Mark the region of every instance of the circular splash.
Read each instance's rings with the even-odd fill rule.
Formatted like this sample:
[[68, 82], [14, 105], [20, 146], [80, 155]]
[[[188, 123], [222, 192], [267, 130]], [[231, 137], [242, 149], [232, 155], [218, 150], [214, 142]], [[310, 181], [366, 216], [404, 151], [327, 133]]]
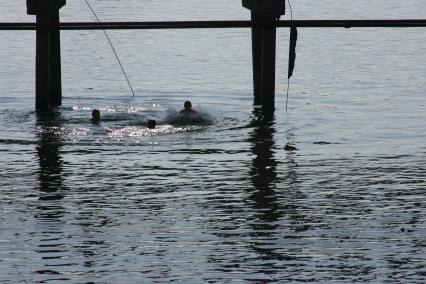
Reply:
[[165, 122], [170, 124], [173, 125], [208, 125], [213, 124], [214, 119], [211, 115], [203, 111], [184, 113], [178, 112], [176, 110], [172, 109], [168, 109], [167, 114], [165, 118]]

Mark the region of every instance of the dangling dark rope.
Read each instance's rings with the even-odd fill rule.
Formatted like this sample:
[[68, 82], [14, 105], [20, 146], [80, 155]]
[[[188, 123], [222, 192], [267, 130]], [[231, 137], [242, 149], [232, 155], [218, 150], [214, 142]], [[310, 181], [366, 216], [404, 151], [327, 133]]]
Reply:
[[296, 52], [295, 51], [298, 35], [297, 29], [296, 27], [292, 26], [290, 30], [290, 40], [289, 57], [289, 61], [288, 80], [293, 74], [296, 56]]
[[296, 46], [298, 34], [296, 26], [293, 25], [293, 14], [290, 0], [288, 0], [291, 16], [290, 40], [289, 53], [288, 74], [287, 86], [286, 105], [286, 113], [288, 109], [289, 88], [290, 86], [290, 78], [293, 74], [296, 56]]
[[[133, 98], [135, 94], [129, 80], [127, 75], [122, 64], [114, 47], [109, 37], [104, 29], [103, 30], [105, 36], [108, 41], [117, 60], [121, 68], [123, 74], [132, 93]], [[96, 14], [94, 10], [89, 3], [88, 0], [84, 0], [87, 5], [95, 17], [98, 23], [100, 23], [100, 21]]]

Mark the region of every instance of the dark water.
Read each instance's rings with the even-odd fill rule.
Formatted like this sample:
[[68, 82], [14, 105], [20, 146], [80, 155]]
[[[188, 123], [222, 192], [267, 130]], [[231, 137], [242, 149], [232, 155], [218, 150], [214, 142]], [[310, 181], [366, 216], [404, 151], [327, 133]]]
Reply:
[[[277, 66], [277, 110], [274, 116], [264, 117], [252, 105], [250, 34], [248, 30], [176, 31], [118, 31], [110, 33], [136, 91], [133, 99], [101, 32], [62, 32], [64, 102], [55, 115], [35, 115], [33, 91], [34, 37], [32, 32], [1, 32], [0, 60], [0, 283], [347, 283], [424, 283], [426, 278], [426, 113], [425, 109], [426, 61], [425, 29], [410, 29], [303, 29], [299, 31], [298, 54], [294, 76], [291, 82], [289, 112], [285, 112], [284, 96], [288, 38], [288, 30], [279, 30]], [[128, 14], [131, 20], [223, 18], [247, 19], [248, 15], [238, 2], [154, 1], [129, 1], [92, 1], [102, 20], [121, 20]], [[425, 18], [426, 5], [420, 1], [411, 1], [406, 6], [396, 1], [354, 2], [300, 1], [293, 5], [297, 18]], [[179, 123], [172, 116], [188, 98], [205, 119], [193, 124]], [[64, 20], [92, 20], [84, 3], [68, 1], [62, 16]], [[33, 20], [21, 15], [21, 4], [0, 4], [1, 21]], [[89, 122], [92, 108], [100, 108], [103, 120], [98, 124]], [[145, 127], [146, 119], [157, 119], [158, 127], [152, 131]], [[160, 13], [165, 9], [173, 9], [173, 13]], [[294, 146], [295, 150], [285, 150], [286, 145]]]

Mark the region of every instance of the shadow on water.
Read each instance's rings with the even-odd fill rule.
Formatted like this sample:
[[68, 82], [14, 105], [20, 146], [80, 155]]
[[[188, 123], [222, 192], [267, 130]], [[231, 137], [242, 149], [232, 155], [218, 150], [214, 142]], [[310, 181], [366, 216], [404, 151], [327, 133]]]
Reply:
[[[281, 277], [288, 267], [299, 261], [305, 261], [298, 254], [302, 249], [291, 244], [291, 239], [300, 229], [309, 230], [305, 225], [309, 218], [298, 203], [306, 202], [306, 197], [298, 188], [296, 153], [286, 153], [276, 145], [277, 134], [274, 115], [265, 115], [255, 108], [250, 122], [247, 126], [250, 130], [249, 135], [246, 139], [252, 157], [247, 175], [235, 192], [234, 196], [230, 195], [229, 190], [221, 192], [229, 198], [223, 198], [213, 209], [227, 215], [227, 219], [220, 222], [215, 221], [212, 228], [216, 236], [221, 237], [225, 245], [236, 243], [243, 245], [230, 251], [228, 259], [223, 262], [212, 256], [209, 262], [218, 264], [220, 272], [232, 272], [237, 277], [257, 283], [269, 283], [274, 282]], [[277, 156], [286, 154], [285, 160]], [[285, 167], [286, 174], [279, 172]], [[295, 137], [286, 137], [293, 140]]]
[[63, 233], [66, 222], [64, 221], [65, 209], [62, 204], [63, 194], [64, 189], [63, 182], [63, 161], [60, 154], [61, 144], [61, 136], [59, 131], [61, 124], [57, 115], [51, 114], [38, 114], [36, 120], [37, 139], [36, 150], [39, 166], [38, 177], [40, 194], [38, 203], [34, 212], [38, 227], [39, 243], [36, 252], [40, 254], [40, 257], [43, 261], [43, 267], [39, 267], [34, 273], [36, 274], [35, 279], [42, 281], [49, 281], [70, 280], [64, 277], [61, 273], [57, 271], [58, 262], [67, 252], [63, 247]]
[[[251, 213], [246, 221], [249, 228], [249, 248], [256, 256], [251, 268], [252, 272], [256, 272], [257, 276], [262, 278], [263, 283], [278, 282], [295, 263], [299, 263], [299, 269], [303, 269], [303, 264], [310, 258], [302, 253], [305, 248], [294, 245], [294, 240], [300, 238], [300, 234], [313, 229], [310, 225], [312, 218], [305, 208], [307, 197], [299, 188], [299, 180], [296, 148], [289, 149], [276, 147], [277, 134], [274, 115], [266, 115], [255, 109], [253, 113], [253, 118], [250, 124], [252, 129], [248, 140], [253, 157], [250, 172], [250, 178], [253, 186], [247, 189], [248, 196], [245, 202]], [[291, 128], [286, 133], [287, 145], [294, 145], [295, 138]], [[289, 279], [297, 280], [297, 276], [289, 274]], [[276, 155], [285, 155], [284, 159]]]
[[48, 114], [40, 114], [37, 118], [37, 141], [36, 150], [39, 163], [39, 187], [41, 192], [46, 194], [41, 195], [40, 200], [56, 200], [64, 198], [58, 191], [63, 190], [63, 177], [62, 173], [63, 161], [60, 155], [61, 141], [60, 129], [61, 125], [60, 121], [56, 116]]
[[[34, 271], [35, 277], [41, 283], [52, 281], [64, 281], [69, 280], [63, 272], [68, 267], [75, 265], [66, 261], [66, 257], [70, 245], [66, 243], [69, 236], [64, 236], [64, 228], [67, 228], [67, 214], [72, 213], [65, 209], [63, 202], [64, 194], [67, 190], [64, 184], [64, 178], [63, 159], [61, 155], [61, 148], [63, 144], [63, 127], [64, 119], [59, 112], [52, 114], [39, 114], [36, 121], [37, 137], [36, 151], [39, 165], [38, 177], [40, 196], [34, 211], [34, 215], [37, 221], [39, 240], [39, 244], [36, 250], [42, 260], [43, 266]], [[109, 221], [100, 214], [94, 213], [101, 210], [102, 203], [98, 206], [91, 203], [95, 200], [83, 199], [78, 202], [78, 213], [76, 220], [81, 229], [81, 233], [86, 239], [74, 249], [84, 256], [82, 266], [90, 268], [95, 266], [95, 255], [108, 245], [101, 237], [93, 238], [93, 234], [102, 235], [102, 229]]]
[[280, 207], [276, 185], [277, 179], [277, 162], [274, 149], [275, 145], [275, 118], [273, 114], [269, 115], [262, 114], [259, 110], [254, 109], [251, 124], [253, 129], [248, 140], [251, 144], [250, 149], [254, 156], [252, 162], [250, 173], [251, 181], [253, 188], [249, 189], [248, 204], [255, 213], [247, 220], [249, 227], [251, 227], [249, 235], [252, 240], [249, 247], [256, 254], [258, 259], [263, 261], [258, 261], [254, 270], [263, 275], [263, 281], [268, 282], [269, 278], [274, 278], [273, 274], [280, 272], [271, 266], [271, 261], [277, 261], [285, 259], [287, 257], [276, 251], [275, 246], [277, 235], [278, 221], [282, 216], [282, 211]]
[[[275, 125], [275, 119], [274, 115], [266, 115], [255, 109], [251, 123], [253, 127], [249, 140], [251, 144], [251, 151], [254, 155], [250, 173], [253, 186], [249, 193], [248, 203], [256, 213], [252, 215], [248, 222], [251, 227], [250, 237], [254, 240], [250, 247], [258, 256], [262, 260], [261, 272], [273, 278], [273, 274], [281, 273], [282, 268], [277, 266], [272, 268], [269, 261], [284, 261], [297, 260], [295, 258], [286, 253], [286, 248], [282, 248], [282, 240], [279, 236], [283, 230], [281, 219], [288, 215], [289, 220], [296, 219], [297, 224], [303, 218], [292, 205], [296, 184], [297, 176], [295, 168], [296, 166], [292, 153], [288, 155], [285, 163], [287, 167], [287, 173], [284, 177], [286, 188], [280, 188], [283, 182], [282, 178], [278, 179], [278, 168], [276, 143], [274, 135], [276, 134]], [[285, 193], [286, 199], [282, 198]], [[287, 229], [292, 229], [290, 225]]]
[[[255, 110], [253, 119], [251, 122], [253, 129], [248, 140], [251, 144], [251, 151], [254, 155], [250, 172], [251, 179], [254, 189], [250, 194], [249, 198], [252, 202], [254, 209], [261, 210], [262, 214], [259, 218], [269, 223], [262, 223], [262, 226], [274, 221], [280, 217], [275, 189], [275, 184], [277, 176], [277, 162], [274, 156], [273, 148], [275, 143], [274, 138], [275, 129], [274, 128], [274, 115], [266, 116]], [[267, 228], [261, 227], [262, 231]]]

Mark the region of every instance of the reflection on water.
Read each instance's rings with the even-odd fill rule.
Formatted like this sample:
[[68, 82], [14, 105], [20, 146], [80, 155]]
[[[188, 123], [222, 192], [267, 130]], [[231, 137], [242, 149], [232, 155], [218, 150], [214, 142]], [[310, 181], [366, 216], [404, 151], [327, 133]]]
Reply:
[[[424, 29], [393, 29], [389, 34], [381, 29], [359, 29], [303, 30], [298, 52], [298, 68], [291, 86], [289, 111], [285, 114], [284, 76], [277, 75], [277, 108], [274, 116], [266, 117], [252, 107], [250, 30], [111, 31], [111, 37], [135, 87], [135, 97], [130, 96], [114, 58], [98, 31], [63, 33], [63, 105], [54, 116], [36, 116], [33, 111], [34, 100], [33, 87], [34, 32], [2, 33], [0, 95], [0, 283], [62, 283], [66, 284], [101, 283], [348, 283], [425, 283], [426, 267], [426, 147], [424, 88], [425, 68]], [[135, 18], [181, 17], [245, 19], [250, 16], [237, 0], [231, 10], [229, 1], [149, 1], [95, 1], [101, 18], [128, 16], [132, 5]], [[342, 1], [297, 1], [295, 12], [312, 17], [332, 17], [341, 14]], [[204, 119], [187, 126], [189, 122], [169, 115], [178, 112], [185, 100], [191, 100]], [[278, 33], [277, 74], [285, 74], [289, 30], [283, 29]], [[378, 0], [355, 11], [387, 17], [396, 0]], [[68, 1], [62, 16], [79, 21], [88, 16], [87, 7], [78, 1]], [[15, 12], [2, 13], [5, 19], [22, 13], [22, 1], [3, 1], [0, 11], [16, 6]], [[426, 11], [424, 1], [415, 0], [416, 5], [405, 5], [404, 18]], [[100, 108], [102, 120], [98, 125], [90, 122], [91, 110]], [[147, 119], [156, 119], [158, 128], [154, 131], [146, 128]], [[163, 13], [168, 5], [174, 8], [172, 13]]]
[[64, 216], [67, 212], [59, 200], [64, 199], [63, 177], [63, 160], [60, 154], [62, 139], [60, 131], [61, 127], [61, 119], [55, 114], [46, 113], [38, 115], [36, 119], [37, 139], [36, 150], [39, 167], [38, 173], [39, 189], [40, 193], [38, 199], [41, 200], [30, 209], [34, 212], [35, 223], [38, 228], [37, 237], [37, 247], [34, 252], [38, 253], [41, 260], [40, 264], [34, 267], [35, 280], [55, 281], [70, 280], [61, 276], [54, 264], [60, 261], [67, 252], [64, 248], [64, 243], [63, 236], [65, 223]]
[[252, 145], [251, 150], [254, 156], [252, 169], [250, 173], [252, 177], [252, 182], [258, 193], [262, 194], [263, 198], [269, 196], [274, 192], [274, 182], [276, 178], [276, 170], [277, 162], [274, 157], [274, 139], [273, 135], [275, 131], [274, 126], [274, 115], [262, 115], [258, 109], [255, 109], [252, 121], [251, 123], [252, 131], [248, 140]]
[[[275, 183], [277, 176], [277, 162], [275, 158], [274, 146], [275, 146], [274, 130], [275, 119], [273, 115], [263, 115], [259, 109], [255, 109], [251, 123], [252, 132], [248, 140], [251, 144], [251, 150], [254, 155], [250, 172], [251, 179], [253, 186], [249, 193], [247, 205], [252, 207], [254, 211], [259, 213], [251, 217], [249, 221], [252, 232], [250, 235], [253, 239], [259, 238], [263, 240], [273, 240], [278, 221], [281, 216], [282, 212], [277, 196], [279, 193]], [[265, 247], [263, 242], [257, 242], [252, 245], [252, 249], [261, 256], [264, 261], [273, 260], [280, 257], [273, 248]], [[268, 266], [267, 262], [264, 263]]]
[[40, 191], [47, 194], [41, 196], [40, 199], [48, 200], [49, 199], [60, 199], [64, 197], [60, 194], [63, 190], [62, 158], [60, 154], [61, 142], [61, 134], [59, 130], [61, 127], [61, 121], [53, 114], [40, 114], [37, 118], [37, 141], [36, 150], [39, 163], [39, 181]]
[[[274, 115], [266, 115], [261, 113], [259, 109], [254, 109], [251, 125], [252, 131], [248, 140], [251, 145], [251, 150], [253, 154], [252, 166], [250, 172], [253, 188], [249, 190], [247, 205], [251, 207], [254, 214], [247, 220], [250, 227], [249, 237], [254, 241], [250, 244], [250, 248], [253, 252], [261, 261], [255, 266], [258, 274], [257, 280], [265, 283], [279, 276], [281, 269], [278, 262], [293, 259], [282, 251], [282, 242], [277, 237], [281, 230], [279, 222], [285, 212], [280, 200], [280, 195], [283, 193], [277, 185], [277, 167], [278, 163], [275, 157], [278, 149], [275, 145], [275, 119]], [[258, 277], [263, 274], [263, 277]]]
[[[288, 144], [300, 147], [297, 129], [288, 121], [284, 128], [274, 116], [264, 116], [255, 109], [248, 123], [245, 119], [228, 121], [228, 127], [203, 126], [202, 131], [185, 131], [159, 135], [122, 135], [119, 139], [111, 136], [111, 129], [130, 129], [147, 131], [146, 127], [130, 123], [145, 120], [137, 111], [133, 117], [115, 111], [116, 120], [110, 118], [97, 125], [90, 124], [90, 108], [78, 109], [60, 109], [56, 116], [35, 116], [34, 121], [34, 143], [17, 143], [7, 139], [9, 149], [2, 150], [12, 159], [12, 166], [21, 165], [16, 162], [30, 152], [35, 163], [34, 173], [28, 172], [22, 182], [29, 185], [34, 177], [35, 184], [22, 191], [8, 187], [2, 188], [2, 228], [0, 270], [5, 279], [17, 278], [19, 282], [110, 283], [123, 278], [128, 283], [192, 282], [232, 282], [259, 283], [351, 281], [358, 282], [401, 282], [420, 283], [424, 277], [424, 210], [425, 160], [412, 155], [329, 157], [322, 155], [310, 155], [304, 150], [288, 150], [283, 146]], [[7, 180], [15, 180], [19, 173], [8, 170]], [[5, 267], [16, 266], [20, 275]], [[31, 165], [31, 161], [20, 161], [25, 165]]]

